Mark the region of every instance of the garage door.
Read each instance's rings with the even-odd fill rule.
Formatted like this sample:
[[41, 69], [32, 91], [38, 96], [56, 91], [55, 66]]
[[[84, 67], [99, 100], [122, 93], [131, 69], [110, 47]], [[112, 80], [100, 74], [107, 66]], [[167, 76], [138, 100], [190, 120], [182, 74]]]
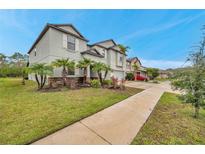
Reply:
[[115, 77], [117, 77], [119, 79], [124, 79], [124, 72], [120, 71], [113, 71], [114, 78]]

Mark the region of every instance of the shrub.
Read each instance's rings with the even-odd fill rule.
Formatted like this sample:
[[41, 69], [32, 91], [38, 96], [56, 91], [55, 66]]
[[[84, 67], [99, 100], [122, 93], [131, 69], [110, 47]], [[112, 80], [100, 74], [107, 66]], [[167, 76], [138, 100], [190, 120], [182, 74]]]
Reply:
[[132, 73], [127, 73], [126, 76], [126, 80], [133, 80], [134, 78], [134, 74]]
[[112, 84], [112, 80], [105, 80], [104, 79], [103, 84], [106, 85], [110, 86]]
[[95, 88], [99, 88], [100, 86], [100, 81], [96, 79], [92, 80], [91, 81], [91, 87]]

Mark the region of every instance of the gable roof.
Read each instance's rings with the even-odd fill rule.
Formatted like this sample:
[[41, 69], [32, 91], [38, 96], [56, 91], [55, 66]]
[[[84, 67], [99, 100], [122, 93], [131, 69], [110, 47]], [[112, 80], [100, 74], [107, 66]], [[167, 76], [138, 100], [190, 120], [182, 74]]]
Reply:
[[120, 50], [115, 49], [114, 47], [118, 46], [116, 45], [113, 46], [108, 48], [109, 49], [111, 49], [122, 54], [127, 55], [124, 53]]
[[114, 41], [113, 39], [109, 39], [107, 40], [106, 40], [94, 43], [93, 45], [92, 43], [92, 47], [94, 45], [100, 45], [102, 43], [108, 42], [112, 41], [114, 45], [117, 45]]
[[72, 33], [63, 29], [58, 27], [58, 25], [61, 25], [59, 24], [51, 24], [47, 23], [37, 38], [29, 50], [28, 53], [29, 54], [36, 45], [41, 39], [47, 31], [49, 28], [53, 28], [54, 29], [62, 32], [68, 34], [72, 35], [87, 42], [88, 42], [88, 40], [80, 34], [74, 26], [70, 24], [66, 24], [68, 27], [68, 25], [72, 27], [80, 36], [79, 38], [79, 36]]
[[100, 58], [104, 58], [104, 56], [99, 53], [96, 49], [92, 48], [91, 49], [81, 52], [81, 54], [87, 54], [95, 56]]
[[137, 58], [139, 57], [131, 57], [133, 58], [128, 58], [127, 61], [130, 62], [131, 62], [136, 59], [138, 62], [139, 60], [140, 65], [142, 65], [139, 59]]
[[[118, 46], [113, 39], [109, 39], [107, 40], [102, 41], [89, 45], [91, 47], [96, 46], [100, 46], [98, 47], [104, 48], [108, 50], [111, 49], [122, 54], [127, 55], [121, 51], [114, 48], [114, 47]], [[101, 43], [109, 42], [112, 41], [114, 45], [109, 47], [104, 47], [106, 46], [101, 45]]]
[[76, 33], [80, 35], [80, 37], [84, 38], [85, 40], [86, 38], [71, 24], [49, 24], [55, 26], [59, 28], [62, 26], [68, 26], [74, 29], [74, 31], [78, 32]]

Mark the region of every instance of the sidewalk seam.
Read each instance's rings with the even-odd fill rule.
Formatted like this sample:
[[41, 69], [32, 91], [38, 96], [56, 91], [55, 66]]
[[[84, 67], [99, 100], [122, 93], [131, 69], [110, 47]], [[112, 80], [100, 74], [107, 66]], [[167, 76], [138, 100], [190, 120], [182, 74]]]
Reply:
[[89, 127], [81, 121], [78, 122], [80, 123], [91, 131], [103, 140], [109, 144], [111, 145], [113, 144], [100, 135], [95, 131]]

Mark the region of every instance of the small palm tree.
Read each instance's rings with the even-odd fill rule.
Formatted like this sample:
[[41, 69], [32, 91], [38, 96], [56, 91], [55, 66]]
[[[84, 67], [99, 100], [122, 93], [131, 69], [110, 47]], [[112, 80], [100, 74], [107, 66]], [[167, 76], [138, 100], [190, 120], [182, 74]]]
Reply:
[[109, 65], [105, 65], [104, 68], [105, 74], [104, 75], [104, 79], [102, 80], [105, 80], [109, 71], [112, 71], [111, 67]]
[[87, 81], [87, 67], [91, 65], [93, 63], [92, 60], [85, 58], [82, 59], [84, 60], [80, 60], [77, 65], [77, 67], [83, 69], [84, 74], [83, 83], [86, 83]]
[[[44, 86], [47, 79], [47, 75], [51, 75], [53, 72], [53, 67], [45, 64], [46, 63], [40, 63], [38, 64], [34, 64], [29, 67], [29, 71], [30, 73], [34, 73], [36, 81], [38, 85], [38, 90], [42, 89]], [[40, 76], [40, 80], [39, 78]]]
[[52, 61], [52, 66], [57, 67], [63, 67], [62, 73], [62, 77], [66, 77], [67, 75], [66, 67], [70, 64], [70, 62], [68, 58], [66, 59], [56, 59], [53, 63]]
[[66, 66], [67, 67], [67, 71], [68, 75], [70, 70], [74, 70], [75, 68], [75, 62], [73, 61], [69, 61]]
[[93, 67], [93, 71], [97, 72], [99, 80], [100, 80], [101, 86], [103, 85], [102, 72], [104, 69], [105, 71], [105, 64], [100, 62], [96, 62], [92, 65]]
[[[95, 62], [92, 66], [93, 66], [93, 71], [96, 71], [98, 75], [99, 81], [100, 79], [101, 86], [103, 86], [103, 82], [104, 83], [103, 81], [107, 78], [106, 77], [109, 71], [111, 71], [111, 70], [110, 66], [107, 65], [103, 63], [99, 62]], [[104, 71], [105, 72], [104, 77], [103, 79], [102, 76], [102, 71]]]
[[121, 44], [118, 45], [118, 46], [123, 53], [125, 54], [129, 51], [127, 50], [131, 48], [129, 46], [125, 46]]

